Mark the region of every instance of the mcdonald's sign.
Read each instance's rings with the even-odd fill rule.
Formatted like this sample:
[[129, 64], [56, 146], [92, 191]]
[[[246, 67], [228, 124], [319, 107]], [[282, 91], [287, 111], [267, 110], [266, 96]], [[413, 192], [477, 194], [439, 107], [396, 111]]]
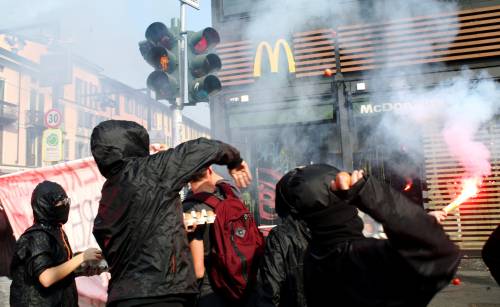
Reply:
[[254, 62], [254, 68], [253, 77], [260, 77], [262, 68], [262, 56], [263, 50], [266, 50], [269, 59], [271, 72], [275, 73], [278, 72], [279, 57], [280, 55], [281, 47], [283, 47], [288, 63], [288, 69], [290, 73], [295, 73], [295, 62], [294, 57], [289, 45], [285, 39], [279, 39], [275, 42], [274, 49], [271, 46], [267, 41], [264, 41], [259, 44], [256, 50]]

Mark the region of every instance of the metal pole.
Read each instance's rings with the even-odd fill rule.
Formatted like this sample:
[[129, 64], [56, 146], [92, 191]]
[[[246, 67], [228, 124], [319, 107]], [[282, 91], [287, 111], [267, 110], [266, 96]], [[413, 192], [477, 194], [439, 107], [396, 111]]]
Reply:
[[180, 2], [180, 31], [179, 48], [180, 82], [180, 98], [176, 100], [174, 112], [173, 116], [174, 126], [173, 124], [174, 132], [174, 146], [178, 145], [183, 141], [182, 132], [182, 110], [185, 103], [187, 103], [188, 98], [187, 77], [187, 73], [188, 69], [187, 64], [187, 36], [185, 23], [186, 13], [186, 5], [182, 2]]
[[349, 112], [347, 108], [345, 89], [345, 84], [343, 80], [341, 74], [338, 79], [336, 78], [335, 83], [334, 81], [338, 104], [340, 133], [343, 167], [347, 171], [353, 171], [353, 150], [351, 141], [351, 135], [352, 135], [349, 124]]

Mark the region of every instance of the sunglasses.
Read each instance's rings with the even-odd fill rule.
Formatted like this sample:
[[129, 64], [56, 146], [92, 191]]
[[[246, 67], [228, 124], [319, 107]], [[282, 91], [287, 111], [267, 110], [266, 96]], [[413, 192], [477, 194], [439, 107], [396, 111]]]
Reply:
[[62, 206], [70, 206], [71, 204], [71, 199], [69, 198], [66, 198], [62, 199], [57, 202], [56, 201], [55, 207]]

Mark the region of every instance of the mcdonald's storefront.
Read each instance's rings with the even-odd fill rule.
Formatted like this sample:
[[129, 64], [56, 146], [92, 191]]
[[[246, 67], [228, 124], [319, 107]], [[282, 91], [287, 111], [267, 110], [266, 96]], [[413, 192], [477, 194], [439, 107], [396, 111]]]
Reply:
[[[448, 153], [438, 127], [426, 127], [418, 134], [408, 134], [407, 143], [396, 144], [401, 150], [397, 152], [386, 150], [386, 136], [369, 134], [384, 115], [406, 106], [408, 102], [384, 100], [388, 92], [397, 91], [398, 69], [426, 64], [426, 86], [432, 87], [459, 74], [463, 65], [469, 65], [472, 71], [487, 70], [492, 79], [500, 81], [500, 29], [496, 26], [500, 12], [500, 5], [464, 9], [458, 12], [459, 32], [452, 41], [453, 47], [408, 54], [408, 49], [423, 48], [430, 41], [442, 39], [447, 27], [440, 27], [444, 34], [436, 35], [435, 31], [427, 31], [423, 25], [442, 22], [447, 14], [392, 21], [399, 27], [387, 28], [387, 23], [364, 25], [344, 25], [336, 28], [320, 27], [292, 33], [287, 37], [271, 37], [254, 41], [241, 36], [241, 24], [225, 16], [230, 10], [223, 8], [224, 0], [211, 1], [214, 12], [214, 28], [224, 29], [221, 33], [222, 42], [217, 49], [223, 66], [219, 74], [224, 89], [211, 100], [212, 136], [227, 141], [240, 148], [253, 169], [255, 181], [247, 197], [260, 224], [267, 225], [280, 223], [274, 211], [274, 185], [283, 174], [295, 166], [316, 163], [328, 163], [346, 169], [361, 168], [386, 181], [426, 208], [439, 209], [451, 202], [457, 190], [456, 184], [464, 168]], [[500, 147], [494, 144], [500, 137], [500, 118], [495, 118], [476, 135], [488, 145], [491, 154], [492, 174], [486, 178], [478, 196], [445, 221], [444, 228], [463, 250], [478, 251], [489, 234], [500, 222]], [[374, 86], [373, 81], [365, 78], [365, 73], [385, 68], [379, 55], [388, 53], [394, 56], [386, 79]], [[390, 46], [379, 39], [384, 36], [390, 36], [393, 42]], [[408, 38], [408, 28], [419, 33]], [[372, 100], [376, 93], [383, 93], [377, 101]], [[412, 144], [411, 152], [405, 149]]]

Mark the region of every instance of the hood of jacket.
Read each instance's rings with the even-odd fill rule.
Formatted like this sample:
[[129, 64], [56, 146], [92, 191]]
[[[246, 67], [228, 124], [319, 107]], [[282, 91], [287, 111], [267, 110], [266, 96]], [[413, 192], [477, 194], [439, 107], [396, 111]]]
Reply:
[[122, 169], [125, 159], [136, 157], [145, 157], [149, 155], [149, 137], [148, 133], [144, 127], [132, 121], [116, 120], [108, 120], [101, 123], [94, 128], [91, 137], [91, 151], [100, 172], [106, 178], [111, 177]]
[[49, 181], [44, 181], [37, 185], [32, 194], [31, 203], [35, 222], [37, 223], [56, 226], [60, 224], [64, 224], [67, 220], [69, 213], [69, 206], [63, 206], [55, 207], [55, 203], [68, 197], [64, 189], [57, 183]]
[[331, 190], [330, 185], [331, 181], [335, 179], [339, 171], [337, 168], [326, 164], [317, 164], [294, 169], [286, 174], [276, 185], [276, 206], [279, 211], [283, 211], [288, 210], [299, 219], [304, 220], [311, 231], [313, 245], [331, 246], [344, 241], [362, 238], [362, 233], [363, 225], [362, 221], [358, 216], [357, 208], [346, 201], [337, 195]]

